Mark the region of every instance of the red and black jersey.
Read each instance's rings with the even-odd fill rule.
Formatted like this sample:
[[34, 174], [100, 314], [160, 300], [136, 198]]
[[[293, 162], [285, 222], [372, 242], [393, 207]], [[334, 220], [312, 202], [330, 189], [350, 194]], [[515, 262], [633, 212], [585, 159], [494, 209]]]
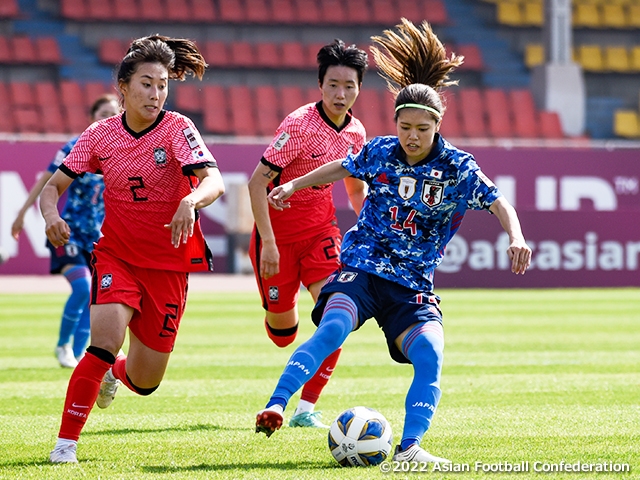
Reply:
[[60, 169], [72, 178], [86, 172], [103, 173], [105, 185], [104, 197], [105, 217], [98, 248], [107, 250], [128, 263], [147, 268], [191, 272], [211, 269], [211, 257], [198, 222], [190, 239], [176, 249], [171, 243], [171, 232], [163, 226], [171, 222], [181, 200], [197, 186], [198, 180], [193, 174], [193, 170], [218, 166], [191, 120], [176, 112], [162, 111], [153, 125], [141, 132], [134, 132], [126, 126], [126, 112], [92, 124], [82, 135]]

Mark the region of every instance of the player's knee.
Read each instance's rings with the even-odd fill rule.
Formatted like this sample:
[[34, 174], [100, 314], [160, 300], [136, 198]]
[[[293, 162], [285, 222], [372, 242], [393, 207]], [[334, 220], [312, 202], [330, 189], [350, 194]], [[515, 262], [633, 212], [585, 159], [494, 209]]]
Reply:
[[270, 326], [265, 318], [265, 328], [267, 332], [268, 336], [274, 344], [281, 348], [283, 348], [289, 345], [294, 342], [297, 336], [298, 328], [297, 323], [294, 327], [283, 329], [276, 329]]
[[323, 319], [314, 336], [324, 342], [327, 346], [333, 350], [337, 350], [343, 343], [350, 332], [350, 321], [346, 318], [338, 317], [334, 317], [329, 319]]
[[138, 394], [142, 396], [146, 396], [150, 395], [158, 389], [159, 385], [149, 388], [143, 388], [138, 386], [133, 383], [128, 375], [127, 376], [127, 380], [132, 389]]

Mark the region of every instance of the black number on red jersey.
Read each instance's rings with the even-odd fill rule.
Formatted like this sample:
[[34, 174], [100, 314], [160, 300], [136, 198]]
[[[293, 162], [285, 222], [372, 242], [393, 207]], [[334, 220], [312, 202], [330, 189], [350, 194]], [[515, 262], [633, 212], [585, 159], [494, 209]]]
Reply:
[[164, 322], [162, 330], [159, 334], [160, 337], [171, 337], [176, 335], [176, 329], [169, 325], [176, 325], [176, 321], [178, 312], [178, 305], [172, 304], [165, 304], [165, 306], [169, 308], [171, 312], [165, 314]]
[[136, 192], [136, 190], [145, 188], [144, 182], [142, 177], [139, 176], [135, 177], [130, 177], [127, 179], [131, 182], [135, 182], [134, 184], [130, 185], [130, 189], [133, 195], [133, 201], [137, 202], [142, 201], [146, 201], [149, 199], [146, 197], [139, 196], [139, 193]]

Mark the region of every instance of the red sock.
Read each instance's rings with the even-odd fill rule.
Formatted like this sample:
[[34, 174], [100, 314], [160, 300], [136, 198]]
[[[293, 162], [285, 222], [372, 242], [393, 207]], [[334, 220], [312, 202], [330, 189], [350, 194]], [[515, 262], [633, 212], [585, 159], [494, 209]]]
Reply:
[[294, 342], [296, 338], [298, 329], [298, 325], [290, 328], [284, 329], [275, 329], [270, 326], [265, 317], [265, 328], [267, 332], [268, 336], [278, 347], [282, 348], [287, 346]]
[[338, 361], [341, 352], [341, 348], [339, 348], [328, 356], [321, 365], [314, 376], [306, 382], [302, 390], [300, 399], [314, 404], [316, 403], [323, 389], [328, 382]]
[[127, 376], [126, 371], [126, 364], [127, 356], [122, 354], [117, 356], [115, 363], [112, 368], [112, 372], [115, 378], [119, 380], [130, 390], [136, 393], [138, 393], [131, 384]]
[[75, 368], [69, 381], [59, 434], [59, 438], [77, 441], [98, 395], [102, 378], [112, 365], [100, 359], [88, 351]]

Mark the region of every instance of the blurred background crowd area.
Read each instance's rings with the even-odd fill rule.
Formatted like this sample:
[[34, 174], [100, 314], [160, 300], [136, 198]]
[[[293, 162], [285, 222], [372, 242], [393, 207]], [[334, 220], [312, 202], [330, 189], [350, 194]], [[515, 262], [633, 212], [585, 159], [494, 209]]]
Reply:
[[[368, 50], [373, 36], [397, 24], [402, 16], [416, 22], [429, 21], [449, 52], [466, 56], [465, 64], [452, 75], [461, 82], [446, 91], [447, 112], [441, 129], [446, 138], [560, 140], [569, 138], [557, 113], [537, 104], [531, 89], [532, 68], [545, 63], [542, 30], [544, 19], [544, 0], [0, 0], [0, 132], [7, 134], [69, 134], [82, 132], [88, 123], [88, 107], [101, 92], [113, 92], [114, 69], [134, 38], [156, 33], [195, 40], [210, 66], [203, 80], [172, 83], [167, 107], [190, 115], [203, 134], [231, 138], [270, 137], [285, 114], [305, 103], [318, 100], [316, 53], [320, 47], [336, 38]], [[572, 60], [581, 67], [585, 85], [585, 127], [581, 139], [640, 139], [640, 0], [572, 0]], [[368, 137], [394, 133], [392, 100], [370, 57], [370, 68], [353, 111], [367, 127]]]

